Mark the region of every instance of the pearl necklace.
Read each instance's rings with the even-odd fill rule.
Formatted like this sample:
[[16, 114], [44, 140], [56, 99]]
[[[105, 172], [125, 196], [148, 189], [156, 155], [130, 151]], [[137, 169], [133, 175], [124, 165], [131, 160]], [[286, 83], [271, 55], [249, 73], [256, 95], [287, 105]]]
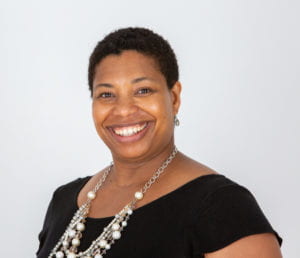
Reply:
[[92, 191], [88, 192], [87, 196], [87, 200], [75, 213], [67, 228], [47, 258], [57, 257], [55, 258], [65, 258], [63, 257], [72, 258], [103, 258], [103, 255], [110, 249], [112, 244], [118, 239], [120, 239], [122, 230], [127, 226], [127, 222], [135, 207], [136, 202], [142, 199], [146, 192], [157, 179], [164, 170], [171, 162], [179, 150], [175, 147], [170, 155], [146, 183], [140, 191], [135, 192], [133, 200], [123, 208], [120, 212], [116, 214], [111, 222], [105, 227], [103, 231], [92, 243], [85, 251], [77, 253], [77, 249], [80, 244], [80, 240], [82, 236], [82, 233], [85, 229], [85, 224], [91, 204], [92, 200], [95, 199], [97, 192], [104, 182], [107, 176], [112, 169], [113, 163], [104, 171], [103, 175]]

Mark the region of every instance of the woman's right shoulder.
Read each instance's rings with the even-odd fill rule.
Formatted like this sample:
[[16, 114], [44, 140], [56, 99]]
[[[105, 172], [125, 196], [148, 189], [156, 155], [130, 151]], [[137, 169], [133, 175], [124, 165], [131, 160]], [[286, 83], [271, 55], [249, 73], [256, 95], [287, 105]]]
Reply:
[[80, 177], [78, 178], [63, 184], [58, 187], [54, 190], [53, 197], [54, 199], [58, 197], [60, 198], [64, 196], [67, 197], [74, 194], [75, 193], [79, 192], [89, 180], [92, 176], [86, 176], [84, 177]]

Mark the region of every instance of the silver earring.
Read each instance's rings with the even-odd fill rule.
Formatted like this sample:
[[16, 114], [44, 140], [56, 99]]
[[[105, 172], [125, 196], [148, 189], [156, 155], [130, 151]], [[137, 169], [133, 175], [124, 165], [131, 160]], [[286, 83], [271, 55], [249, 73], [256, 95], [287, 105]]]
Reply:
[[174, 117], [174, 122], [175, 126], [179, 126], [180, 124], [180, 122], [176, 114]]

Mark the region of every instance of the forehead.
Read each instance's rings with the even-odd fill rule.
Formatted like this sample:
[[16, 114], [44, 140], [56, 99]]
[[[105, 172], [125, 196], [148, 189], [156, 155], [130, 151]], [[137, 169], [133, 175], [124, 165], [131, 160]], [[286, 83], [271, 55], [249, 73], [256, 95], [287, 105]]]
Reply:
[[100, 63], [96, 67], [95, 72], [94, 83], [99, 80], [110, 80], [114, 78], [123, 78], [128, 77], [128, 79], [132, 79], [134, 77], [164, 77], [160, 71], [157, 64], [156, 60], [154, 58], [141, 53], [134, 50], [126, 50], [119, 55], [111, 54], [102, 59]]

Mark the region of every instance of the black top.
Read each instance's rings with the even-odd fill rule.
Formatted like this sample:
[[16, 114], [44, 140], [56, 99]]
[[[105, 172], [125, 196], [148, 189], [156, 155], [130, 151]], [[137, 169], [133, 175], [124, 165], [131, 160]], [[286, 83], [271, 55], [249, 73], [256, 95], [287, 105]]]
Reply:
[[[131, 258], [202, 258], [204, 253], [210, 252], [220, 249], [241, 238], [253, 234], [271, 232], [275, 234], [281, 247], [282, 239], [272, 227], [258, 205], [254, 197], [245, 187], [240, 185], [220, 174], [211, 174], [196, 178], [171, 192], [139, 208], [134, 211], [122, 233], [121, 238], [115, 242], [104, 258], [118, 258], [122, 257]], [[54, 192], [53, 197], [49, 205], [42, 230], [39, 235], [40, 246], [37, 252], [37, 258], [46, 258], [63, 233], [77, 209], [77, 199], [79, 192], [91, 177], [80, 178], [60, 187]], [[80, 251], [87, 249], [93, 240], [99, 236], [105, 226], [110, 223], [113, 217], [87, 218], [85, 230], [81, 239]]]

